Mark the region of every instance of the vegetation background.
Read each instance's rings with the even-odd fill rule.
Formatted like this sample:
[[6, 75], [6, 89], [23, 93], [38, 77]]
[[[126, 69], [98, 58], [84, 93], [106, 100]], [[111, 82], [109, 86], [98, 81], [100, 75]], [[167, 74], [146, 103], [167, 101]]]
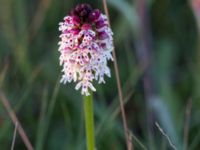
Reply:
[[[107, 0], [108, 4], [114, 37], [114, 41], [125, 103], [125, 107], [129, 129], [132, 133], [132, 142], [136, 150], [148, 149], [153, 150], [164, 150], [173, 149], [173, 145], [170, 145], [167, 139], [156, 125], [156, 121], [178, 150], [200, 150], [200, 50], [199, 37], [200, 9], [200, 0]], [[85, 150], [85, 139], [82, 98], [79, 91], [74, 90], [74, 84], [60, 85], [61, 68], [59, 64], [59, 59], [58, 45], [59, 37], [58, 24], [77, 3], [89, 3], [95, 8], [103, 9], [102, 1], [80, 0], [0, 0], [0, 89], [9, 101], [35, 149], [40, 150]], [[112, 61], [109, 65], [112, 70], [112, 78], [106, 78], [106, 85], [100, 85], [96, 84], [98, 92], [94, 93], [96, 140], [97, 150], [125, 150], [125, 140], [119, 106], [117, 87]], [[10, 150], [15, 127], [1, 102], [0, 104], [0, 150]], [[26, 148], [18, 133], [17, 134], [15, 146], [15, 150], [25, 150]]]

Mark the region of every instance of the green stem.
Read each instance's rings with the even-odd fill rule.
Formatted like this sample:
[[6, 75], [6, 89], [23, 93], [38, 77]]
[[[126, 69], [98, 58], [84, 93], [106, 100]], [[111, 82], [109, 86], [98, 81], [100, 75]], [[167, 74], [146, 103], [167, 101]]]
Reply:
[[95, 150], [95, 145], [94, 130], [94, 121], [93, 106], [93, 98], [92, 94], [88, 96], [84, 96], [84, 105], [85, 121], [85, 126], [87, 141], [87, 150]]

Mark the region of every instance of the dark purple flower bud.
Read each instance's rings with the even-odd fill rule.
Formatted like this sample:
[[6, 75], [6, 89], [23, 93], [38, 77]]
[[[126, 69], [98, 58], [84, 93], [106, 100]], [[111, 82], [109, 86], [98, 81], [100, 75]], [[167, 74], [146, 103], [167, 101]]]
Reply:
[[85, 10], [83, 10], [78, 14], [82, 17], [86, 16], [88, 12]]
[[104, 50], [106, 48], [106, 44], [105, 43], [101, 43], [100, 45]]
[[78, 4], [75, 8], [73, 12], [72, 10], [72, 14], [75, 14], [81, 17], [84, 17], [88, 15], [92, 10], [91, 6], [88, 4]]
[[92, 12], [90, 12], [89, 16], [89, 20], [92, 22], [98, 19], [100, 15], [100, 11], [97, 9], [93, 10]]
[[96, 28], [98, 29], [103, 27], [106, 26], [105, 21], [101, 20], [100, 20], [96, 22]]
[[88, 4], [81, 4], [81, 6], [82, 10], [86, 10], [89, 14], [92, 10], [92, 7]]
[[100, 32], [98, 34], [100, 40], [104, 40], [104, 39], [108, 38], [108, 34], [104, 31]]
[[78, 13], [80, 13], [82, 9], [82, 5], [81, 7], [82, 4], [78, 4], [75, 8], [75, 11]]

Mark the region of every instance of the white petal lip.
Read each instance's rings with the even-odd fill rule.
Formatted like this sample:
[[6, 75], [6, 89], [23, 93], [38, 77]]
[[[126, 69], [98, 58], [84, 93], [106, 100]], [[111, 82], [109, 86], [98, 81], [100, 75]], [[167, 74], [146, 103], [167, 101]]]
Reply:
[[94, 91], [95, 93], [96, 90], [92, 84], [90, 82], [88, 86], [92, 91]]
[[76, 85], [75, 89], [78, 90], [79, 90], [82, 85], [82, 82], [80, 82]]

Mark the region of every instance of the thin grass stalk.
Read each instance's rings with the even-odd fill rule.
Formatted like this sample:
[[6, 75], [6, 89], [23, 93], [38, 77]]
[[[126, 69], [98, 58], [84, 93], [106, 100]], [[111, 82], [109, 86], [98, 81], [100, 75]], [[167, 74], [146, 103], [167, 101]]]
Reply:
[[2, 91], [0, 91], [0, 99], [4, 107], [8, 113], [14, 125], [17, 121], [18, 125], [18, 128], [17, 128], [20, 135], [24, 143], [28, 150], [33, 150], [33, 147], [29, 139], [28, 138], [28, 137], [25, 132], [21, 125], [21, 124], [18, 119], [16, 115], [11, 107], [9, 102], [5, 95], [4, 95]]
[[[116, 76], [117, 86], [119, 97], [120, 106], [122, 117], [123, 124], [124, 130], [126, 141], [127, 149], [129, 150], [134, 149], [133, 145], [131, 141], [129, 141], [129, 133], [126, 117], [125, 111], [123, 103], [123, 96], [121, 84], [120, 79], [118, 65], [115, 51], [115, 47], [113, 50], [114, 66], [115, 74]], [[108, 18], [109, 26], [111, 26], [110, 24], [109, 13], [107, 5], [106, 0], [102, 0], [103, 2], [104, 10], [107, 17]]]
[[172, 141], [165, 131], [162, 129], [160, 125], [156, 122], [155, 124], [158, 129], [161, 133], [167, 140], [169, 144], [173, 150], [179, 150], [177, 148]]
[[139, 144], [137, 145], [141, 145], [139, 146], [144, 150], [148, 150], [146, 146], [132, 133], [130, 134], [134, 140], [135, 141]]
[[18, 123], [17, 121], [15, 124], [15, 127], [13, 137], [11, 148], [11, 150], [14, 150], [15, 142], [17, 133]]
[[84, 106], [85, 122], [86, 137], [87, 141], [87, 150], [95, 150], [95, 145], [94, 130], [94, 120], [93, 105], [93, 98], [92, 94], [88, 96], [84, 96]]
[[[26, 86], [22, 88], [23, 93], [22, 96], [19, 97], [18, 102], [14, 107], [13, 105], [13, 110], [16, 114], [18, 112], [24, 103], [27, 98], [28, 98], [30, 91], [31, 93], [32, 87], [29, 85], [33, 84], [33, 83], [38, 75], [41, 69], [40, 67], [35, 67], [37, 68], [33, 70], [31, 74], [27, 83], [27, 85], [24, 85]], [[2, 131], [0, 135], [0, 140], [7, 134], [8, 130], [10, 130], [12, 124], [13, 123], [8, 121], [5, 123], [3, 124], [7, 124], [3, 127], [2, 126]], [[0, 89], [1, 87], [1, 82], [0, 84]]]

